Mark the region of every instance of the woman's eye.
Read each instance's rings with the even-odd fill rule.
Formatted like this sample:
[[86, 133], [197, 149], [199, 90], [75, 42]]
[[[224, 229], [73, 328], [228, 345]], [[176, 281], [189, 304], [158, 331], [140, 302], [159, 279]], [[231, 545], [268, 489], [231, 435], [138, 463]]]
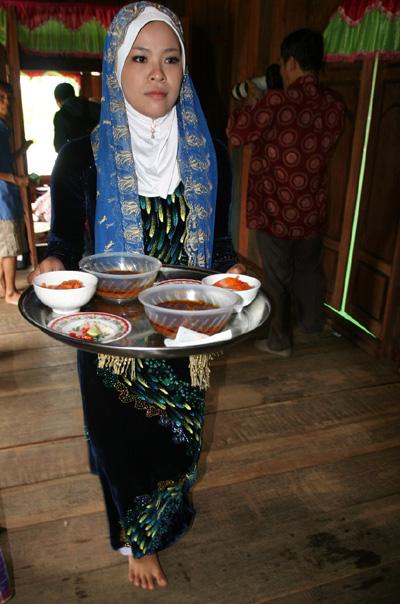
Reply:
[[171, 64], [175, 64], [180, 63], [180, 57], [176, 56], [172, 56], [174, 57], [170, 57], [166, 58], [166, 63]]
[[140, 63], [144, 63], [146, 59], [146, 57], [142, 55], [135, 55], [133, 56], [132, 57], [132, 61], [135, 62]]

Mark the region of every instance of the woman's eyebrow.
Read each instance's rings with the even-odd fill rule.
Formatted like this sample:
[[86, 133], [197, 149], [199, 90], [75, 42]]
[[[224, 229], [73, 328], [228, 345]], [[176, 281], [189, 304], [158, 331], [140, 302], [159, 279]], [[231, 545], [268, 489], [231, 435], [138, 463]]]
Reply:
[[[132, 46], [131, 50], [137, 50], [143, 52], [152, 52], [151, 49], [145, 47], [137, 46], [133, 45], [135, 46]], [[171, 48], [167, 48], [163, 49], [163, 52], [180, 52], [180, 48], [178, 47], [169, 47]]]

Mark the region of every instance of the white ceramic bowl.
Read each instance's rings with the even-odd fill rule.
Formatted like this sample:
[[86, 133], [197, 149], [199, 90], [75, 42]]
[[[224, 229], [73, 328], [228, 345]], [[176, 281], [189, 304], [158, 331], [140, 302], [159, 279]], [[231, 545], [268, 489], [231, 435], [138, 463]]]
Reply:
[[[97, 279], [94, 275], [80, 271], [52, 271], [37, 275], [33, 280], [33, 285], [35, 293], [41, 302], [52, 309], [54, 313], [61, 314], [67, 314], [76, 312], [90, 300], [94, 295], [96, 291]], [[65, 281], [71, 280], [78, 280], [83, 283], [83, 287], [72, 289], [52, 289], [41, 285], [57, 285]]]
[[226, 289], [229, 291], [233, 291], [241, 297], [243, 301], [243, 306], [247, 306], [254, 300], [257, 295], [261, 285], [261, 282], [256, 278], [247, 275], [231, 273], [226, 273], [222, 274], [213, 274], [206, 277], [202, 279], [202, 284], [210, 286], [214, 286], [216, 282], [220, 281], [226, 278], [237, 278], [251, 286], [251, 289], [243, 290], [237, 290], [233, 288], [229, 288], [218, 286], [216, 286], [220, 289]]
[[[147, 316], [151, 324], [156, 331], [167, 337], [174, 337], [180, 326], [188, 328], [208, 335], [212, 335], [223, 330], [227, 324], [231, 315], [237, 307], [241, 307], [241, 299], [233, 291], [215, 287], [208, 287], [200, 284], [168, 284], [151, 287], [140, 293], [138, 299], [143, 305]], [[167, 308], [159, 305], [163, 303], [176, 301], [199, 302], [212, 304], [215, 308], [205, 309], [182, 310], [175, 308]]]

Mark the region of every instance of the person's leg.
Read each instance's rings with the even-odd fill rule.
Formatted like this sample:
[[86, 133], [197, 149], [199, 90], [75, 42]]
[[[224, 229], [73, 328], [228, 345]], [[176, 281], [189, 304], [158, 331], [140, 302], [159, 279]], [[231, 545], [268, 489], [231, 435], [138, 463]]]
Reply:
[[324, 322], [323, 307], [325, 291], [324, 284], [324, 279], [322, 267], [322, 241], [319, 239], [306, 240], [296, 241], [294, 247], [294, 263], [293, 294], [298, 322], [300, 327], [307, 333], [314, 333], [322, 331]]
[[2, 258], [2, 263], [4, 283], [5, 301], [10, 304], [17, 304], [20, 297], [20, 293], [18, 291], [16, 287], [15, 281], [16, 275], [16, 257], [9, 256]]
[[265, 290], [271, 302], [271, 314], [266, 327], [266, 341], [262, 340], [255, 344], [259, 349], [268, 351], [281, 352], [289, 355], [292, 344], [291, 303], [291, 285], [293, 276], [292, 241], [275, 238], [261, 231], [257, 231], [256, 237], [259, 251], [262, 259], [265, 276]]
[[0, 298], [4, 298], [5, 294], [5, 288], [4, 275], [3, 268], [2, 259], [0, 256]]

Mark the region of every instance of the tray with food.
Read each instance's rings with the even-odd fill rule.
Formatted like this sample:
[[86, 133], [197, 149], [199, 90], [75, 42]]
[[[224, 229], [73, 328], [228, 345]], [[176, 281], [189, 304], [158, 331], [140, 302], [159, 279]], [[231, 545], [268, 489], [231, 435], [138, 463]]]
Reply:
[[265, 322], [270, 312], [270, 304], [257, 279], [244, 275], [218, 274], [202, 269], [162, 265], [153, 258], [137, 254], [92, 255], [81, 260], [80, 271], [55, 271], [38, 275], [20, 298], [19, 309], [24, 318], [51, 337], [68, 345], [90, 352], [120, 356], [170, 358], [212, 352], [225, 348], [247, 337]]

